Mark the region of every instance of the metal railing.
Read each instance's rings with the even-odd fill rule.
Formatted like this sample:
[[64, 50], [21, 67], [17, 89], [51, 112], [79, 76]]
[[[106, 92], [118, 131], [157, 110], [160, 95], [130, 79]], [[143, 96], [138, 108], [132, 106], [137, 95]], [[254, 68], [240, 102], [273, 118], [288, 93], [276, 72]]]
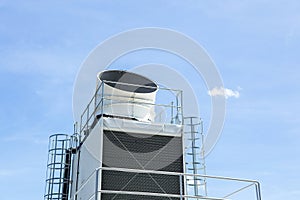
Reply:
[[70, 162], [71, 158], [70, 143], [70, 137], [66, 134], [54, 134], [49, 137], [48, 163], [47, 164], [47, 174], [44, 199], [47, 200], [66, 200], [68, 196], [68, 189], [70, 181]]
[[[259, 181], [253, 180], [236, 178], [220, 176], [215, 176], [196, 174], [191, 174], [171, 172], [159, 171], [147, 170], [129, 169], [119, 168], [99, 167], [91, 174], [76, 192], [76, 193], [71, 196], [71, 200], [79, 199], [77, 197], [81, 195], [81, 193], [89, 183], [96, 183], [96, 186], [93, 191], [91, 191], [85, 199], [90, 200], [96, 200], [100, 199], [101, 194], [129, 195], [147, 196], [167, 198], [176, 198], [182, 200], [230, 200], [235, 199], [234, 196], [239, 193], [250, 188], [254, 191], [255, 197], [251, 197], [250, 199], [257, 200], [261, 200], [261, 193]], [[125, 190], [113, 191], [115, 190], [102, 190], [100, 187], [101, 179], [100, 181], [101, 174], [103, 170], [109, 171], [128, 172], [135, 173], [154, 174], [174, 176], [178, 176], [180, 184], [180, 194], [152, 193], [154, 192], [127, 191]], [[245, 185], [234, 190], [228, 192], [220, 196], [207, 195], [203, 196], [199, 196], [189, 195], [184, 192], [183, 185], [183, 180], [188, 178], [193, 176], [208, 180], [210, 179], [219, 181], [223, 181], [239, 183], [244, 183]], [[215, 186], [211, 186], [216, 190]], [[238, 198], [243, 200], [246, 198]]]
[[[82, 138], [89, 133], [94, 124], [97, 119], [97, 116], [105, 115], [104, 110], [104, 105], [112, 104], [117, 103], [127, 103], [135, 105], [154, 106], [157, 110], [155, 113], [155, 118], [154, 122], [160, 123], [181, 124], [183, 123], [183, 109], [182, 100], [183, 96], [181, 90], [172, 89], [168, 88], [158, 87], [156, 100], [157, 102], [153, 103], [149, 103], [138, 100], [144, 100], [134, 97], [131, 99], [127, 97], [127, 101], [117, 100], [111, 97], [117, 97], [110, 95], [106, 94], [104, 84], [109, 83], [115, 83], [119, 85], [134, 86], [147, 88], [151, 88], [151, 86], [147, 86], [131, 84], [118, 82], [107, 81], [103, 81], [97, 85], [96, 90], [94, 94], [91, 99], [87, 105], [80, 118], [79, 127], [79, 133]], [[121, 97], [123, 96], [116, 96]]]

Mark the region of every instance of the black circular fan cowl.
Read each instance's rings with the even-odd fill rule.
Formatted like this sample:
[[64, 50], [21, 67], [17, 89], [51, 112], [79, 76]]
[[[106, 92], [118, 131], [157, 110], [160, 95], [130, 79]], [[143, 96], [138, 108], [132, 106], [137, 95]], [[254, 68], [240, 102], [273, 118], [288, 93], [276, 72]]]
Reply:
[[131, 72], [119, 70], [110, 70], [102, 72], [98, 76], [99, 80], [104, 81], [104, 83], [114, 88], [119, 89], [125, 91], [139, 93], [151, 93], [156, 91], [158, 87], [156, 83], [145, 77]]

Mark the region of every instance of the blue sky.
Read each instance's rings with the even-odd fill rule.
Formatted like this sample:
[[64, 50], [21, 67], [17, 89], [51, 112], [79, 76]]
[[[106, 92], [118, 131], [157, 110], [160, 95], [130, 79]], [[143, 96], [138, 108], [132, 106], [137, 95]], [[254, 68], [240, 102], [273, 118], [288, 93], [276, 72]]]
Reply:
[[[162, 27], [177, 30], [193, 38], [205, 48], [216, 64], [222, 76], [226, 87], [236, 90], [240, 88], [240, 98], [229, 98], [227, 102], [227, 115], [223, 133], [217, 145], [207, 160], [207, 173], [211, 174], [258, 179], [262, 185], [263, 199], [270, 200], [285, 199], [298, 200], [300, 195], [300, 145], [300, 92], [300, 60], [299, 56], [300, 44], [300, 3], [295, 0], [259, 0], [223, 0], [201, 1], [197, 0], [177, 1], [158, 0], [154, 1], [119, 0], [113, 1], [12, 1], [0, 0], [0, 84], [1, 90], [0, 119], [1, 123], [0, 132], [0, 191], [2, 200], [24, 200], [41, 199], [44, 192], [48, 136], [57, 132], [72, 133], [72, 92], [75, 78], [81, 64], [92, 49], [102, 41], [110, 36], [129, 29], [143, 27]], [[204, 116], [204, 122], [209, 120]]]

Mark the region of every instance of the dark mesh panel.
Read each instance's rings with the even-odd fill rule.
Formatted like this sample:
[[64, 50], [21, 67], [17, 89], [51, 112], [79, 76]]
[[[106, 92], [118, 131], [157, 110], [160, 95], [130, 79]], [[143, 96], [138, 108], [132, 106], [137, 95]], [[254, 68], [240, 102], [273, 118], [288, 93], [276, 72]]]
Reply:
[[[104, 131], [103, 144], [103, 167], [110, 167], [134, 169], [177, 172], [183, 172], [182, 137], [160, 136], [157, 135], [146, 138], [144, 134], [106, 131]], [[168, 175], [126, 172], [103, 170], [102, 173], [102, 189], [105, 190], [119, 191], [144, 192], [167, 194], [180, 194], [180, 178], [176, 175]], [[133, 200], [138, 199], [170, 200], [170, 198], [159, 197], [153, 197], [137, 195], [117, 195], [115, 198], [115, 194], [102, 194], [102, 199], [121, 199], [125, 200], [129, 199]], [[184, 191], [183, 182], [182, 185], [182, 191]], [[176, 200], [179, 198], [171, 198], [172, 199]]]
[[169, 165], [165, 167], [160, 169], [160, 171], [178, 172], [183, 173], [183, 164], [182, 166], [183, 160], [183, 156], [180, 156], [180, 157]]
[[180, 194], [180, 180], [179, 176], [173, 175], [150, 174], [146, 174], [126, 172], [103, 170], [102, 173], [102, 190], [127, 191], [147, 192], [154, 193]]
[[149, 196], [133, 195], [115, 194], [102, 194], [101, 196], [101, 200], [113, 200], [111, 199], [118, 200], [179, 200], [179, 198], [160, 197]]
[[174, 137], [166, 136], [159, 136], [155, 135], [150, 137], [145, 138], [145, 134], [128, 134], [124, 132], [119, 132], [113, 131], [115, 132], [109, 131], [105, 131], [105, 136], [112, 142], [117, 146], [122, 149], [127, 150], [131, 152], [142, 153], [152, 152], [158, 150], [159, 150], [168, 144]]
[[[182, 166], [183, 160], [183, 156], [180, 156], [179, 158], [169, 165], [165, 167], [160, 169], [159, 171], [177, 172], [181, 172], [182, 174], [183, 170], [183, 164]], [[111, 167], [104, 164], [101, 166], [106, 167]]]
[[[164, 171], [179, 172], [183, 172], [182, 142], [181, 137], [159, 136], [158, 135], [145, 138], [145, 135], [134, 133], [129, 134], [122, 132], [115, 132], [104, 130], [103, 151], [103, 166], [110, 167], [138, 169], [155, 170]], [[116, 152], [112, 146], [122, 149], [126, 153], [120, 154], [117, 150]], [[154, 153], [152, 157], [146, 156], [144, 154], [150, 152], [157, 152], [159, 153]], [[168, 148], [165, 146], [168, 145]]]

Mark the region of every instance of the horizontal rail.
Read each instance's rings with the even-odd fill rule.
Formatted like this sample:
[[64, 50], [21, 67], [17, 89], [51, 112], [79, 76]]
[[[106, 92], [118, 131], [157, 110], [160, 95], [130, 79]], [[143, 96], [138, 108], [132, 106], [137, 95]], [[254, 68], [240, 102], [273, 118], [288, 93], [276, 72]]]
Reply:
[[211, 197], [198, 196], [186, 195], [169, 194], [157, 193], [142, 192], [130, 191], [122, 191], [104, 190], [100, 190], [97, 192], [101, 193], [112, 194], [117, 194], [115, 195], [122, 194], [132, 195], [149, 196], [163, 197], [176, 198], [194, 198], [198, 199], [215, 200], [229, 200], [225, 198]]
[[95, 170], [100, 170], [100, 169], [104, 170], [117, 171], [127, 172], [144, 173], [148, 173], [165, 175], [169, 175], [186, 176], [194, 176], [206, 178], [218, 179], [234, 181], [249, 182], [254, 183], [258, 183], [258, 181], [256, 180], [246, 179], [236, 178], [221, 176], [217, 176], [198, 174], [181, 173], [175, 172], [158, 171], [150, 170], [134, 169], [120, 168], [102, 167], [100, 167]]
[[261, 200], [260, 186], [259, 182], [255, 180], [236, 178], [229, 177], [223, 176], [217, 176], [197, 174], [180, 173], [176, 172], [156, 171], [152, 170], [132, 169], [118, 168], [102, 167], [98, 167], [93, 172], [81, 186], [75, 193], [73, 200], [88, 183], [94, 176], [96, 173], [96, 179], [98, 174], [101, 170], [112, 171], [116, 171], [136, 173], [157, 174], [164, 175], [177, 176], [186, 178], [194, 176], [198, 177], [214, 179], [221, 180], [234, 181], [251, 183], [246, 186], [232, 192], [222, 197], [201, 196], [197, 196], [182, 194], [183, 195], [177, 194], [171, 194], [155, 193], [147, 192], [127, 191], [102, 190], [98, 190], [98, 185], [94, 195], [98, 193], [122, 194], [133, 195], [151, 196], [177, 198], [185, 198], [209, 200], [228, 200], [228, 196], [229, 197], [246, 189], [252, 186], [255, 186], [256, 194], [256, 200]]
[[[110, 98], [103, 97], [100, 99], [109, 100], [113, 100], [115, 104], [116, 103], [129, 103], [137, 105], [149, 105], [163, 107], [178, 108], [178, 109], [182, 107], [180, 106], [175, 106], [168, 104], [156, 104], [154, 103], [140, 102], [132, 100], [131, 101], [127, 100], [128, 101], [114, 99]], [[109, 105], [113, 104], [111, 103], [107, 104]]]

